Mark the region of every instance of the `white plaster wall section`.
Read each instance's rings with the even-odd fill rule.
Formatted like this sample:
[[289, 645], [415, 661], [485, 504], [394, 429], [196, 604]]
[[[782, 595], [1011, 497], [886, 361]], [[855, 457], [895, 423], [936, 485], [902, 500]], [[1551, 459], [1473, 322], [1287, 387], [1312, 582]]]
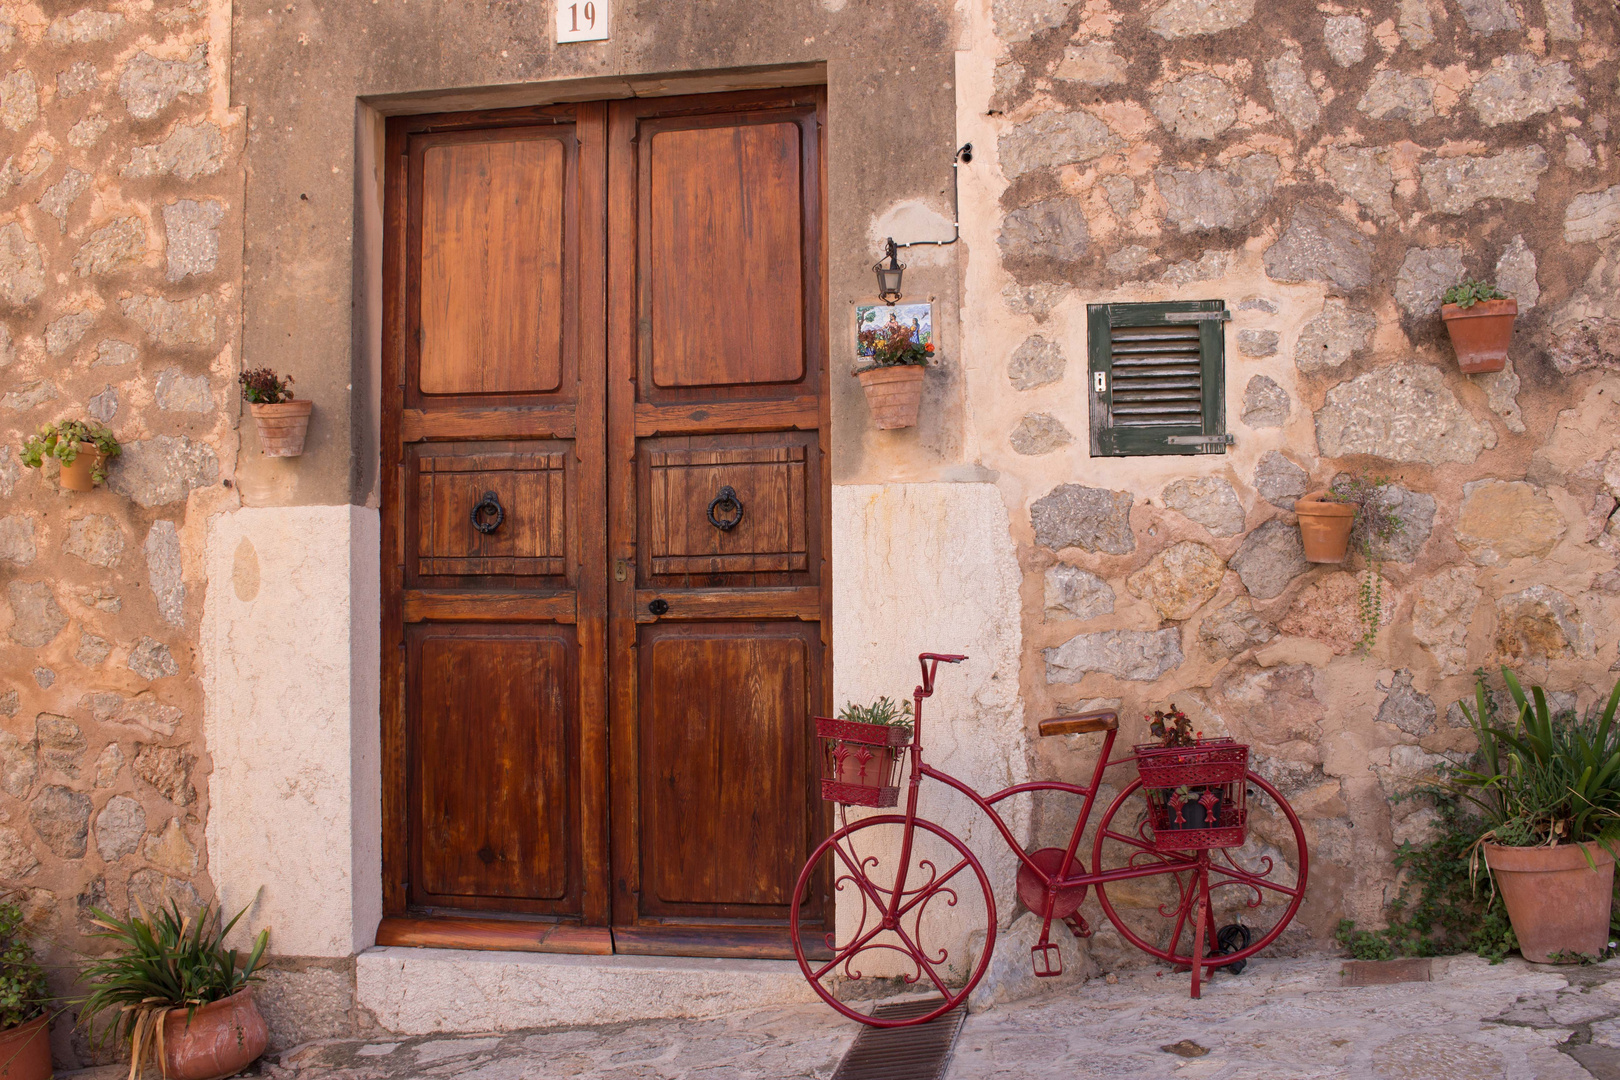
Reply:
[[[985, 793], [1028, 779], [1028, 750], [1018, 684], [1021, 647], [1019, 572], [1003, 499], [994, 486], [983, 482], [837, 486], [833, 487], [834, 701], [868, 702], [883, 694], [907, 700], [919, 681], [919, 652], [964, 653], [971, 659], [959, 666], [940, 665], [934, 697], [925, 703], [923, 738], [929, 762]], [[1010, 918], [1015, 860], [990, 822], [964, 798], [933, 782], [924, 785], [921, 811], [965, 841], [980, 858], [990, 878], [1002, 923]], [[1028, 835], [1028, 805], [1005, 806], [1011, 828], [1022, 842]], [[960, 926], [952, 955], [966, 954], [966, 935], [981, 927]]]
[[[207, 835], [210, 866], [218, 893], [227, 910], [254, 903], [246, 924], [271, 927], [273, 950], [280, 955], [346, 956], [375, 930], [356, 918], [375, 919], [381, 873], [374, 873], [376, 836], [356, 834], [355, 777], [375, 770], [376, 691], [355, 694], [352, 570], [375, 576], [376, 515], [347, 505], [243, 509], [212, 517], [207, 554], [208, 588], [202, 632], [206, 740], [213, 762]], [[355, 738], [356, 706], [368, 708], [370, 737]], [[367, 806], [358, 817], [374, 831], [375, 811]], [[374, 599], [364, 616], [369, 625], [376, 622]], [[356, 540], [368, 554], [354, 558]]]
[[350, 669], [350, 733], [351, 879], [353, 886], [350, 950], [356, 953], [374, 944], [382, 913], [382, 859], [380, 707], [381, 612], [380, 515], [377, 509], [349, 506]]
[[526, 1028], [630, 1022], [655, 1018], [706, 1017], [776, 1004], [798, 1004], [817, 1000], [794, 961], [726, 960], [621, 956], [597, 957], [403, 948], [373, 948], [357, 957], [357, 1002], [372, 1013], [383, 1028], [402, 1034], [424, 1034], [442, 1031], [506, 1031]]

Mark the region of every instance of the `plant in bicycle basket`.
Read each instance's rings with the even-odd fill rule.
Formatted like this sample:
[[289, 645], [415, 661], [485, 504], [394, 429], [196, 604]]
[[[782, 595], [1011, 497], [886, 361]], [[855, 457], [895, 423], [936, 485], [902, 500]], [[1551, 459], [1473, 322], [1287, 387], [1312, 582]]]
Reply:
[[1194, 747], [1203, 733], [1193, 731], [1191, 719], [1171, 703], [1168, 711], [1156, 710], [1151, 717], [1144, 716], [1149, 722], [1149, 729], [1152, 736], [1160, 741], [1160, 745], [1167, 748], [1176, 747]]
[[912, 706], [911, 702], [897, 703], [885, 695], [868, 705], [861, 705], [848, 701], [838, 715], [838, 719], [849, 722], [904, 728], [908, 738], [912, 724]]

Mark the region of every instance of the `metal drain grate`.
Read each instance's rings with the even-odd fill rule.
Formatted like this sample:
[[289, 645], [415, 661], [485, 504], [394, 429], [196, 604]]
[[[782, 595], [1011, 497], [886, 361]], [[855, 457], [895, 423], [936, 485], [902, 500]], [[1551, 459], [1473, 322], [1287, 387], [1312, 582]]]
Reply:
[[[955, 1041], [965, 1019], [965, 1008], [959, 1007], [923, 1025], [889, 1028], [863, 1027], [833, 1076], [833, 1080], [942, 1080], [950, 1060]], [[939, 996], [878, 1005], [873, 1012], [874, 1017], [889, 1019], [921, 1016], [937, 1008], [941, 1000]]]

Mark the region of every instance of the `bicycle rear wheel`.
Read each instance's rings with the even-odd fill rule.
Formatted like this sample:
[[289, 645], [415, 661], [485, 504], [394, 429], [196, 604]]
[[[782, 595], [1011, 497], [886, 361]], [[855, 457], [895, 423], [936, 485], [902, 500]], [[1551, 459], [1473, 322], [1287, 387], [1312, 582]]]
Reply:
[[1145, 876], [1096, 885], [1096, 895], [1109, 921], [1124, 938], [1143, 951], [1176, 966], [1192, 966], [1200, 866], [1207, 868], [1211, 904], [1206, 916], [1202, 968], [1231, 966], [1238, 971], [1247, 959], [1272, 944], [1286, 928], [1302, 904], [1307, 883], [1309, 858], [1303, 829], [1291, 806], [1271, 784], [1250, 770], [1248, 774], [1248, 832], [1243, 847], [1210, 849], [1206, 852], [1162, 850], [1156, 842], [1141, 781], [1133, 781], [1112, 803], [1098, 826], [1093, 853], [1094, 873], [1136, 866], [1151, 871]]
[[[961, 1004], [985, 972], [995, 944], [996, 912], [993, 894], [980, 862], [962, 842], [931, 821], [916, 819], [905, 858], [906, 820], [903, 815], [883, 815], [862, 819], [835, 832], [817, 848], [801, 872], [795, 888], [790, 932], [800, 968], [818, 995], [841, 1014], [876, 1028], [922, 1024]], [[896, 991], [919, 985], [943, 995], [939, 1007], [913, 1018], [880, 1021], [840, 1001], [839, 992], [849, 982], [891, 980]], [[835, 911], [826, 914], [834, 930], [823, 935], [831, 958], [810, 958], [805, 951], [800, 919], [815, 893], [829, 887]], [[984, 933], [976, 958], [971, 950], [975, 933]]]

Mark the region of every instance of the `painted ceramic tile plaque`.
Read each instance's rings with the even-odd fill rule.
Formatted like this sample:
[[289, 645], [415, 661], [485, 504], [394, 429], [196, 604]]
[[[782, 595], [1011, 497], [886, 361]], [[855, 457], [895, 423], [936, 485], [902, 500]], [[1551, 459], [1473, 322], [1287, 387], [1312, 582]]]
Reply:
[[890, 305], [862, 305], [857, 307], [857, 357], [872, 358], [876, 341], [891, 322], [912, 327], [914, 338], [919, 345], [926, 346], [932, 344], [931, 303], [926, 303]]

